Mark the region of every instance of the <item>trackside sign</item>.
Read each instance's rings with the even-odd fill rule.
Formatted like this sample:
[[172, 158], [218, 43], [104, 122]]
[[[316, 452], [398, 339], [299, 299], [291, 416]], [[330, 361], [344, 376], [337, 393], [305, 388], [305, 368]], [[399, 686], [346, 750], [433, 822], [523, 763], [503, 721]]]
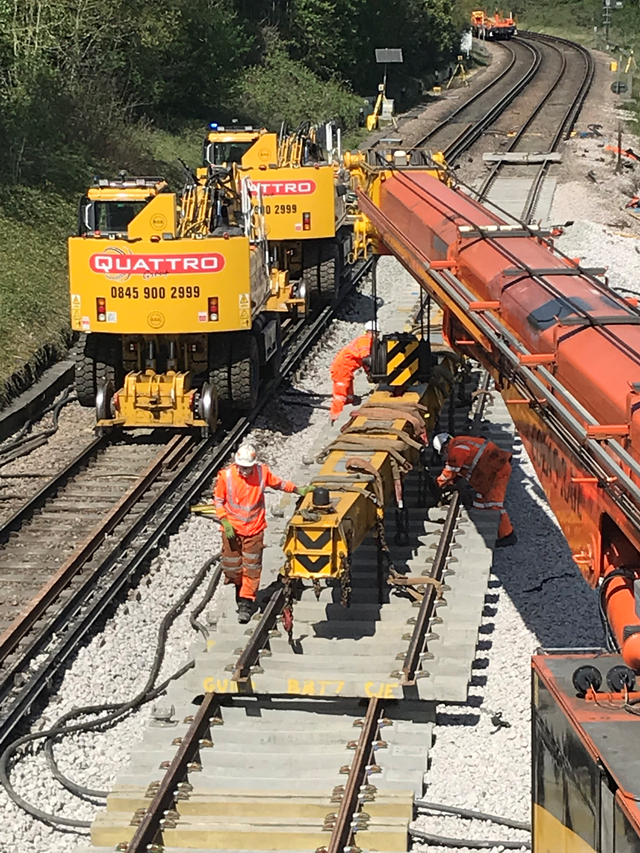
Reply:
[[256, 196], [258, 186], [262, 191], [262, 196], [305, 195], [313, 194], [316, 189], [316, 184], [314, 180], [306, 180], [284, 181], [252, 181], [252, 194]]
[[106, 252], [99, 254], [93, 254], [89, 260], [91, 270], [97, 273], [110, 274], [145, 275], [153, 274], [164, 275], [220, 272], [225, 267], [225, 258], [219, 253], [185, 254], [177, 254], [164, 256], [159, 254], [148, 255], [144, 254], [119, 254]]

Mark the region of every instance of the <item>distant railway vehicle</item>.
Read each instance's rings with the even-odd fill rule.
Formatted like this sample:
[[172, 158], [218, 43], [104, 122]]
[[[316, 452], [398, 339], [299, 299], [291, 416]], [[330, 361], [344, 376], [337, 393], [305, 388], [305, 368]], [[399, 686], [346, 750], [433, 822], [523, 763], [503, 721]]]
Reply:
[[471, 22], [473, 35], [481, 39], [489, 39], [494, 40], [509, 39], [517, 34], [517, 29], [516, 22], [511, 13], [507, 17], [503, 17], [500, 12], [496, 12], [493, 17], [489, 17], [484, 10], [476, 10], [471, 12]]

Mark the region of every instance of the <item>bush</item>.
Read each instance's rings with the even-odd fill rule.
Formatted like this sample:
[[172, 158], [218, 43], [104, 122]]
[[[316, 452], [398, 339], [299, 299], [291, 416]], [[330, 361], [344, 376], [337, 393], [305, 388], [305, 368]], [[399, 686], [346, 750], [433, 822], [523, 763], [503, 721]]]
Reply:
[[362, 99], [351, 93], [337, 80], [323, 81], [302, 63], [291, 59], [280, 39], [273, 30], [265, 34], [267, 50], [262, 64], [247, 68], [241, 76], [238, 86], [234, 87], [233, 98], [228, 104], [230, 110], [234, 103], [236, 111], [241, 111], [242, 119], [277, 130], [283, 121], [294, 127], [307, 120], [318, 123], [337, 118], [346, 128], [356, 127], [358, 120], [358, 113]]

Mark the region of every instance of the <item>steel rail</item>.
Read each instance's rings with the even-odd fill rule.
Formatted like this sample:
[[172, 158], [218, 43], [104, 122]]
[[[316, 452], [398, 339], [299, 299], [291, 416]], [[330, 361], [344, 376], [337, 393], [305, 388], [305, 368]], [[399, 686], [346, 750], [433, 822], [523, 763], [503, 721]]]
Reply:
[[381, 698], [370, 698], [360, 735], [348, 776], [329, 842], [326, 848], [319, 848], [325, 853], [342, 853], [349, 848], [356, 828], [357, 814], [361, 801], [359, 797], [369, 766], [374, 765], [375, 744], [382, 721], [383, 706]]
[[220, 699], [215, 693], [206, 693], [186, 734], [183, 736], [177, 751], [131, 840], [126, 847], [127, 853], [149, 853], [162, 830], [164, 826], [176, 826], [170, 816], [166, 816], [168, 811], [174, 807], [182, 785], [186, 782], [191, 763], [198, 757], [202, 740], [209, 731], [211, 718], [220, 713]]
[[[32, 642], [27, 651], [0, 682], [0, 750], [6, 746], [37, 700], [50, 689], [55, 675], [63, 668], [95, 624], [99, 622], [121, 592], [143, 568], [162, 542], [179, 524], [241, 439], [249, 432], [256, 417], [272, 398], [277, 387], [292, 375], [307, 352], [319, 339], [336, 309], [372, 266], [370, 260], [360, 263], [352, 272], [348, 284], [333, 305], [328, 305], [310, 324], [304, 324], [299, 335], [289, 346], [279, 375], [264, 386], [260, 400], [254, 409], [236, 422], [225, 437], [216, 444], [213, 439], [200, 442], [185, 463], [177, 469], [127, 532], [114, 543], [110, 551], [63, 605], [47, 628]], [[20, 684], [20, 672], [24, 672], [25, 684]], [[36, 655], [41, 660], [33, 666]]]
[[8, 519], [0, 527], [0, 544], [6, 542], [12, 533], [19, 529], [31, 516], [49, 500], [71, 479], [91, 461], [107, 443], [105, 437], [99, 437], [94, 439], [62, 469], [50, 479], [33, 495]]
[[[583, 46], [565, 39], [554, 39], [565, 45], [570, 45], [581, 55], [585, 62], [585, 67], [580, 86], [575, 97], [568, 107], [549, 147], [550, 152], [556, 151], [562, 138], [567, 139], [576, 121], [592, 85], [595, 74], [595, 64], [591, 52]], [[532, 219], [547, 172], [550, 165], [548, 161], [541, 165], [529, 191], [522, 214], [522, 219], [527, 222]], [[531, 38], [537, 38], [544, 43], [550, 43], [551, 39], [535, 34], [526, 34]]]
[[448, 163], [453, 163], [479, 139], [487, 128], [501, 115], [505, 112], [507, 108], [526, 87], [536, 75], [542, 62], [542, 55], [538, 48], [523, 42], [533, 55], [533, 61], [525, 73], [509, 91], [487, 111], [486, 115], [472, 126], [468, 132], [457, 140], [444, 151], [445, 159]]
[[142, 499], [166, 467], [176, 463], [180, 456], [188, 452], [194, 441], [190, 436], [175, 436], [156, 456], [133, 484], [77, 547], [71, 555], [41, 589], [24, 610], [0, 636], [0, 663], [17, 648], [20, 641], [33, 626], [48, 607], [68, 585], [74, 576], [83, 568], [106, 538], [115, 528], [136, 503]]
[[507, 66], [498, 76], [491, 80], [483, 87], [423, 137], [409, 150], [411, 151], [422, 147], [434, 136], [450, 124], [453, 120], [467, 109], [471, 105], [472, 105], [488, 91], [497, 85], [511, 70], [515, 65], [517, 61], [516, 53], [508, 44], [502, 44], [499, 46], [511, 54], [511, 59]]
[[246, 683], [250, 676], [252, 667], [259, 663], [259, 656], [277, 622], [277, 618], [285, 604], [285, 588], [281, 585], [272, 595], [265, 609], [257, 626], [235, 664], [231, 681], [242, 683]]
[[[556, 46], [549, 42], [548, 44], [561, 56], [561, 66], [559, 71], [551, 85], [544, 94], [526, 120], [521, 126], [506, 148], [506, 152], [511, 152], [515, 150], [526, 132], [532, 123], [538, 116], [545, 105], [562, 80], [566, 70], [566, 55]], [[488, 175], [483, 182], [478, 192], [478, 198], [482, 200], [496, 179], [503, 166], [503, 160], [493, 165]], [[548, 152], [554, 151], [555, 147], [550, 146]]]
[[[430, 621], [434, 612], [438, 590], [430, 583], [423, 596], [410, 641], [402, 666], [402, 684], [406, 686], [415, 684], [421, 662], [421, 656], [424, 650]], [[450, 504], [434, 558], [431, 570], [428, 577], [441, 583], [444, 574], [462, 505], [459, 491], [455, 493]], [[489, 373], [485, 372], [477, 395], [478, 403], [473, 417], [470, 431], [472, 435], [478, 432], [488, 394], [490, 379]]]

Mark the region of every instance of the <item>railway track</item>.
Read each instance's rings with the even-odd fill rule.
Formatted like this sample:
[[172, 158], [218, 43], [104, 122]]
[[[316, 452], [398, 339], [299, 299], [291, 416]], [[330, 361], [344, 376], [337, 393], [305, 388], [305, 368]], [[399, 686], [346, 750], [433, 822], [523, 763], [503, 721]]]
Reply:
[[[191, 437], [175, 437], [162, 447], [138, 437], [110, 444], [105, 437], [96, 439], [33, 496], [0, 528], [0, 578], [11, 597], [3, 596], [10, 604], [2, 612], [5, 630], [0, 637], [0, 748], [6, 745], [38, 698], [48, 691], [56, 674], [65, 666], [79, 644], [146, 563], [170, 531], [174, 529], [243, 436], [283, 379], [290, 377], [331, 320], [336, 306], [327, 306], [310, 324], [297, 323], [295, 336], [291, 334], [284, 356], [280, 377], [266, 384], [254, 411], [236, 421], [225, 435], [198, 442]], [[356, 266], [342, 299], [370, 269], [369, 261]]]
[[[568, 40], [534, 33], [523, 33], [522, 37], [532, 44], [537, 44], [545, 57], [537, 79], [544, 85], [542, 93], [523, 122], [520, 117], [520, 127], [501, 154], [552, 154], [558, 151], [562, 141], [568, 137], [591, 87], [595, 71], [595, 64], [591, 53], [584, 47]], [[499, 179], [529, 177], [532, 166], [513, 164], [505, 160], [498, 160], [491, 168], [478, 190], [480, 199], [492, 200], [497, 194], [494, 188]], [[522, 209], [516, 217], [527, 223], [534, 219], [542, 185], [552, 163], [551, 158], [542, 160], [531, 180]]]
[[541, 53], [537, 46], [524, 41], [516, 40], [509, 43], [501, 43], [500, 47], [508, 56], [507, 64], [501, 73], [487, 83], [457, 109], [415, 143], [412, 148], [428, 147], [435, 151], [444, 151], [447, 162], [453, 164], [487, 130], [535, 77], [539, 69], [542, 59]]
[[[413, 799], [422, 797], [434, 718], [435, 697], [461, 701], [470, 678], [497, 520], [472, 511], [473, 523], [457, 498], [447, 508], [430, 511], [431, 522], [424, 522], [425, 510], [417, 506], [416, 479], [407, 485], [410, 539], [408, 546], [390, 545], [395, 567], [406, 577], [419, 573], [425, 580], [417, 598], [393, 595], [376, 583], [376, 553], [370, 541], [357, 550], [353, 565], [353, 600], [349, 611], [331, 603], [333, 589], [315, 603], [310, 589], [295, 606], [294, 643], [288, 641], [279, 617], [284, 599], [278, 589], [264, 590], [261, 611], [248, 627], [235, 624], [233, 597], [222, 587], [223, 601], [210, 625], [207, 651], [196, 657], [195, 668], [168, 689], [163, 705], [173, 711], [165, 729], [150, 726], [108, 795], [106, 812], [99, 812], [90, 832], [94, 846], [127, 845], [127, 853], [142, 853], [151, 844], [202, 849], [343, 851], [352, 845], [385, 851], [406, 850], [408, 822], [413, 818]], [[472, 426], [505, 445], [510, 439], [501, 405], [488, 423], [480, 423], [484, 394], [480, 394]], [[272, 524], [264, 560], [268, 567], [280, 537]], [[456, 432], [468, 431], [467, 410], [454, 412]], [[468, 537], [483, 531], [484, 542], [470, 543]], [[392, 542], [393, 524], [389, 523], [387, 537]]]

